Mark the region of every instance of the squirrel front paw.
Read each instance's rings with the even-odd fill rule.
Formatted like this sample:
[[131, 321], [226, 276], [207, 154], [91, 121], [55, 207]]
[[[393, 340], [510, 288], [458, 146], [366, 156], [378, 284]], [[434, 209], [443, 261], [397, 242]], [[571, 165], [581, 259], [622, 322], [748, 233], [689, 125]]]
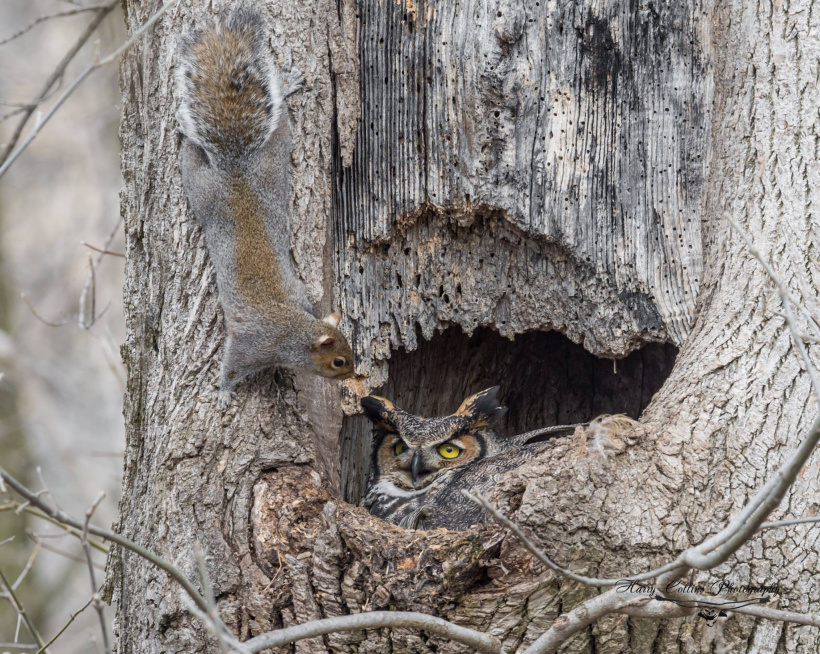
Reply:
[[219, 408], [223, 410], [227, 409], [235, 398], [237, 393], [230, 391], [220, 390], [218, 394], [217, 404]]
[[283, 83], [283, 97], [286, 98], [300, 90], [301, 90], [305, 82], [304, 74], [298, 69], [294, 67], [282, 75]]

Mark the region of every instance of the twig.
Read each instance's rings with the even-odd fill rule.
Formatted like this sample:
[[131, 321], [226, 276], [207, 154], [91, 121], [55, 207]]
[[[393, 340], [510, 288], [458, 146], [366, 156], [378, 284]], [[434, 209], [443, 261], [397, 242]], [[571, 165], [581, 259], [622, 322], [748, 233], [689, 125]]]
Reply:
[[551, 627], [525, 650], [523, 654], [551, 654], [557, 651], [559, 647], [575, 634], [585, 629], [599, 619], [609, 614], [631, 606], [644, 605], [651, 601], [651, 596], [634, 593], [620, 593], [616, 590], [612, 589], [583, 603], [568, 613], [558, 616]]
[[[86, 564], [86, 558], [76, 555], [54, 546], [42, 540], [43, 535], [38, 535], [26, 530], [26, 534], [36, 543], [39, 543], [42, 548], [43, 549], [56, 554], [76, 563]], [[94, 567], [99, 570], [104, 571], [105, 567], [95, 563]]]
[[[525, 535], [521, 528], [502, 514], [483, 497], [479, 494], [474, 494], [466, 490], [462, 490], [463, 494], [472, 501], [481, 506], [497, 520], [513, 532], [526, 548], [532, 554], [550, 569], [569, 579], [591, 586], [605, 587], [624, 584], [625, 578], [612, 579], [608, 578], [593, 578], [578, 574], [560, 566], [551, 559]], [[676, 560], [659, 568], [638, 575], [628, 576], [630, 581], [637, 582], [652, 579], [664, 573], [677, 570], [683, 567], [683, 563], [678, 558]]]
[[31, 554], [26, 564], [18, 577], [12, 586], [12, 590], [17, 590], [24, 579], [30, 570], [39, 552], [40, 546], [38, 542], [33, 549]]
[[[174, 566], [152, 552], [127, 538], [110, 530], [89, 524], [88, 532], [115, 543], [149, 561], [166, 572], [179, 583], [201, 610], [207, 613], [208, 609], [206, 601], [189, 580]], [[31, 504], [56, 521], [74, 528], [82, 532], [86, 525], [62, 511], [54, 508], [42, 501], [39, 497], [10, 475], [4, 469], [0, 468], [0, 479]]]
[[25, 293], [21, 293], [21, 298], [35, 318], [40, 322], [50, 327], [61, 327], [71, 322], [71, 318], [69, 317], [64, 318], [59, 321], [50, 321], [42, 317], [35, 309]]
[[8, 598], [12, 604], [18, 616], [24, 623], [37, 644], [44, 652], [45, 644], [35, 626], [31, 621], [22, 604], [16, 594], [11, 584], [9, 582], [0, 568], [0, 582], [5, 587]]
[[231, 647], [235, 647], [238, 643], [222, 620], [220, 616], [214, 595], [204, 556], [200, 544], [196, 541], [194, 544], [194, 553], [201, 584], [202, 588], [202, 593], [208, 606], [207, 619], [212, 625], [213, 630], [219, 641], [223, 652], [229, 652]]
[[86, 247], [102, 254], [124, 258], [127, 256], [123, 253], [117, 252], [97, 247], [84, 241], [80, 241], [81, 244]]
[[[94, 263], [89, 256], [90, 270], [89, 275], [84, 285], [80, 295], [78, 316], [79, 320], [79, 325], [81, 329], [90, 329], [95, 323], [107, 310], [108, 305], [99, 316], [95, 316], [96, 309], [94, 307], [96, 299], [96, 270], [102, 262], [106, 254], [114, 254], [107, 249], [119, 232], [120, 226], [123, 220], [121, 215], [116, 224], [108, 236], [102, 249], [97, 248], [81, 241], [82, 244], [91, 249], [101, 252]], [[92, 300], [91, 322], [85, 320], [86, 310], [86, 299], [90, 291]]]
[[42, 654], [62, 635], [73, 622], [77, 616], [87, 609], [92, 604], [94, 597], [92, 596], [82, 607], [75, 612], [70, 614], [69, 619], [51, 639], [34, 654]]
[[793, 342], [810, 378], [816, 398], [820, 401], [820, 379], [812, 361], [809, 356], [793, 315], [791, 308], [792, 301], [789, 292], [784, 283], [756, 247], [749, 236], [732, 218], [727, 218], [728, 222], [739, 234], [753, 257], [757, 259], [776, 286], [782, 302], [787, 323]]
[[501, 654], [501, 643], [497, 638], [474, 630], [459, 626], [437, 617], [415, 612], [385, 611], [369, 612], [316, 620], [257, 636], [243, 643], [244, 649], [252, 654], [259, 652], [265, 649], [280, 647], [301, 640], [337, 632], [354, 631], [387, 627], [406, 627], [419, 629], [433, 635], [466, 645], [483, 654]]
[[91, 554], [91, 549], [88, 542], [88, 533], [91, 519], [98, 506], [105, 496], [105, 492], [100, 492], [91, 506], [86, 512], [81, 541], [86, 558], [88, 570], [90, 578], [92, 591], [92, 603], [98, 615], [102, 634], [103, 645], [105, 654], [110, 654], [111, 650], [108, 636], [103, 604], [99, 592], [97, 585], [93, 562]]
[[820, 517], [808, 517], [806, 518], [790, 519], [770, 522], [766, 522], [759, 527], [758, 531], [761, 531], [769, 529], [803, 524], [820, 523]]
[[67, 67], [79, 51], [88, 40], [108, 14], [118, 4], [118, 0], [112, 0], [100, 9], [75, 43], [69, 50], [46, 81], [36, 99], [23, 110], [23, 116], [14, 131], [0, 159], [0, 164], [5, 165], [19, 139], [26, 124], [38, 105], [46, 99], [54, 86], [63, 76]]
[[106, 5], [95, 5], [91, 6], [84, 6], [71, 10], [40, 16], [21, 29], [4, 39], [0, 40], [0, 46], [4, 45], [28, 32], [36, 26], [41, 23], [52, 19], [71, 16], [90, 11], [98, 11], [106, 9]]
[[778, 507], [790, 487], [820, 440], [820, 417], [818, 417], [807, 435], [787, 462], [781, 466], [774, 476], [775, 483], [773, 488], [764, 495], [764, 489], [758, 492], [757, 496], [763, 496], [760, 506], [745, 523], [731, 534], [729, 528], [720, 533], [726, 533], [724, 541], [714, 548], [708, 549], [703, 546], [697, 546], [684, 552], [681, 558], [688, 566], [703, 570], [708, 570], [724, 562], [744, 544], [745, 544], [760, 527], [771, 512]]
[[[66, 100], [81, 84], [91, 73], [116, 59], [133, 44], [140, 39], [142, 35], [172, 7], [177, 4], [180, 0], [170, 0], [151, 17], [145, 24], [135, 31], [125, 43], [109, 55], [89, 65], [82, 71], [59, 97], [29, 134], [18, 148], [4, 157], [3, 163], [0, 167], [0, 179], [5, 174], [13, 163], [35, 138]], [[13, 141], [14, 143], [20, 135], [16, 133]], [[109, 8], [113, 8], [115, 2], [111, 1]]]
[[[0, 506], [0, 511], [11, 510], [18, 512], [25, 512], [47, 521], [65, 530], [67, 534], [81, 538], [81, 531], [70, 527], [33, 507], [29, 506], [25, 506], [16, 502], [11, 502], [7, 504]], [[99, 551], [108, 554], [109, 549], [95, 540], [89, 538], [88, 541], [90, 545]]]
[[25, 650], [33, 649], [38, 648], [38, 645], [34, 644], [7, 643], [0, 643], [0, 648], [5, 648]]

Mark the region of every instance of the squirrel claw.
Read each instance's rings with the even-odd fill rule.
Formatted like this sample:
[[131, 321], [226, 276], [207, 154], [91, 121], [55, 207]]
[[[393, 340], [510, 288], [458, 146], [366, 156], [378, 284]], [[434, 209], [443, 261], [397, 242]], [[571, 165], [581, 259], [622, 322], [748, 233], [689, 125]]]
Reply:
[[303, 86], [305, 82], [305, 76], [299, 69], [294, 67], [282, 75], [284, 85], [283, 92], [283, 96], [286, 98], [300, 90]]
[[227, 409], [235, 398], [237, 393], [230, 391], [220, 391], [218, 395], [218, 399], [217, 403], [219, 408], [223, 410]]

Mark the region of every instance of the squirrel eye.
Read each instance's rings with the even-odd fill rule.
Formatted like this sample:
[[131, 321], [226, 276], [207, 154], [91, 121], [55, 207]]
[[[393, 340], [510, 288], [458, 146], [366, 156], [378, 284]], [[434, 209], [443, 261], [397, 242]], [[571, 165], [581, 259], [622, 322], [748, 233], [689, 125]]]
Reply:
[[332, 367], [337, 369], [342, 367], [345, 365], [346, 361], [344, 358], [340, 357], [336, 357], [332, 362]]
[[444, 444], [438, 447], [438, 453], [444, 458], [449, 459], [453, 459], [458, 457], [461, 453], [461, 449], [455, 445], [449, 444]]

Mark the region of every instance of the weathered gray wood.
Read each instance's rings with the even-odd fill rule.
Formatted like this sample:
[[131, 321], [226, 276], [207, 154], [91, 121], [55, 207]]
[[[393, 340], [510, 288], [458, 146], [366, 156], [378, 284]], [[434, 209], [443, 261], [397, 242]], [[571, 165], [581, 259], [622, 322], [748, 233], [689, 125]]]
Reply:
[[[398, 395], [416, 387], [416, 406], [435, 406], [417, 371], [387, 366], [394, 348], [412, 349], [447, 325], [470, 332], [485, 324], [505, 336], [543, 328], [557, 328], [592, 352], [618, 358], [651, 340], [682, 343], [672, 374], [644, 412], [641, 432], [606, 456], [578, 436], [551, 443], [533, 463], [500, 480], [491, 499], [531, 531], [558, 561], [579, 571], [617, 576], [649, 568], [717, 530], [789, 451], [816, 406], [783, 327], [771, 285], [720, 217], [727, 211], [756, 236], [797, 297], [817, 309], [818, 183], [816, 156], [820, 94], [815, 83], [819, 13], [809, 0], [760, 7], [735, 0], [709, 5], [682, 3], [505, 2], [379, 3], [293, 3], [270, 0], [276, 57], [307, 72], [308, 89], [294, 99], [294, 255], [318, 305], [341, 307], [346, 331], [360, 356], [361, 379], [347, 383], [348, 413], [358, 393], [384, 384], [389, 370]], [[224, 618], [243, 638], [313, 616], [385, 608], [429, 611], [497, 635], [511, 652], [533, 641], [558, 615], [595, 591], [556, 580], [492, 524], [477, 532], [409, 532], [383, 523], [333, 497], [312, 464], [314, 440], [289, 375], [271, 374], [241, 390], [238, 403], [225, 415], [214, 406], [222, 329], [201, 234], [183, 205], [177, 173], [171, 81], [175, 36], [211, 3], [187, 0], [123, 64], [123, 206], [127, 230], [128, 443], [119, 529], [193, 573], [192, 542], [201, 540]], [[693, 619], [657, 623], [614, 616], [569, 643], [570, 652], [818, 651], [819, 631], [731, 618], [721, 632]], [[216, 647], [182, 608], [174, 584], [132, 555], [114, 555], [108, 577], [118, 603], [120, 652], [216, 652]], [[760, 537], [714, 573], [736, 583], [781, 581], [781, 607], [817, 610], [815, 531], [806, 526]], [[449, 653], [464, 650], [412, 632], [380, 630], [301, 644], [296, 651]], [[817, 468], [809, 465], [780, 513], [795, 517], [816, 510], [820, 489]], [[131, 30], [151, 13], [153, 3], [128, 2]], [[356, 70], [361, 70], [361, 121], [356, 124]], [[358, 29], [358, 58], [341, 52]], [[702, 181], [709, 140], [712, 166]]]
[[425, 339], [447, 324], [458, 324], [469, 334], [479, 325], [492, 325], [505, 337], [533, 329], [558, 329], [596, 354], [623, 356], [647, 341], [681, 342], [688, 332], [701, 275], [700, 201], [708, 132], [711, 83], [702, 38], [708, 19], [700, 0], [682, 3], [514, 2], [480, 0], [408, 3], [365, 0], [359, 5], [362, 117], [352, 168], [340, 176], [336, 226], [340, 299], [355, 329], [360, 370], [373, 373], [371, 386], [383, 384], [391, 348], [416, 348], [418, 326]]

